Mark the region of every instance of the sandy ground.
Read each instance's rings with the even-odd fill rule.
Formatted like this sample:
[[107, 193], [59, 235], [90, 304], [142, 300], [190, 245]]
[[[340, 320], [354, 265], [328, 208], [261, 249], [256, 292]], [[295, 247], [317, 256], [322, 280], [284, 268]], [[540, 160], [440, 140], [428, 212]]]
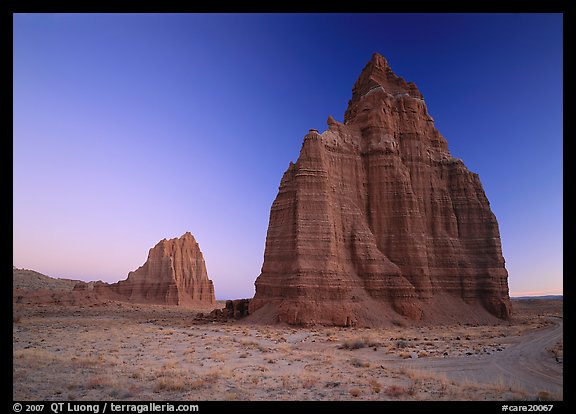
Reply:
[[203, 323], [194, 320], [195, 311], [177, 308], [110, 303], [106, 306], [80, 307], [14, 305], [13, 342], [13, 399], [19, 400], [370, 400], [563, 400], [563, 330], [561, 301], [541, 301], [535, 303], [515, 302], [516, 315], [512, 322], [491, 326], [396, 327], [392, 329], [371, 329], [326, 327], [310, 328], [246, 325], [241, 322]]

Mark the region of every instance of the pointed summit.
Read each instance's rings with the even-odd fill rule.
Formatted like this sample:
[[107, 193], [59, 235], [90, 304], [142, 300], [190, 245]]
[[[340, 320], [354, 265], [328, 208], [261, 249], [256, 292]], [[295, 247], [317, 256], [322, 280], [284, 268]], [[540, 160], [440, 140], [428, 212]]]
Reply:
[[352, 90], [352, 98], [349, 102], [348, 108], [345, 115], [345, 123], [351, 122], [355, 112], [353, 108], [361, 99], [373, 91], [380, 90], [396, 97], [404, 95], [419, 99], [423, 99], [422, 95], [414, 83], [405, 81], [402, 77], [397, 76], [390, 67], [387, 60], [380, 53], [374, 53], [370, 61], [366, 64], [359, 77], [355, 83]]
[[194, 237], [190, 231], [187, 231], [179, 238], [180, 240], [191, 239], [195, 242], [195, 238]]
[[391, 70], [385, 57], [380, 54], [376, 52], [374, 53], [373, 53], [372, 57], [369, 63], [370, 64], [377, 68], [383, 68], [383, 69], [387, 68]]

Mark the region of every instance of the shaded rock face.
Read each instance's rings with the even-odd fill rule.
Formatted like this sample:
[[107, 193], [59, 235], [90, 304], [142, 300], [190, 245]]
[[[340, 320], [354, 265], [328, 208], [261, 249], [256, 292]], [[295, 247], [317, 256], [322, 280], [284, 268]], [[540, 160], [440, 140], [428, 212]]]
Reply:
[[208, 278], [204, 260], [198, 244], [191, 233], [187, 232], [179, 238], [167, 240], [163, 239], [149, 251], [148, 258], [144, 265], [129, 274], [127, 279], [111, 285], [102, 283], [94, 286], [95, 291], [116, 300], [126, 300], [131, 302], [168, 305], [191, 306], [205, 305], [210, 306], [215, 304], [215, 297], [213, 283]]
[[249, 314], [249, 307], [250, 299], [237, 299], [235, 300], [227, 300], [225, 308], [228, 316], [234, 319], [241, 319]]
[[250, 304], [250, 313], [260, 314], [259, 319], [294, 324], [381, 325], [399, 318], [428, 321], [458, 321], [493, 318], [509, 319], [511, 308], [508, 292], [507, 275], [502, 254], [498, 226], [477, 174], [470, 172], [461, 160], [451, 157], [446, 141], [438, 131], [416, 86], [395, 75], [382, 55], [374, 54], [355, 84], [343, 124], [328, 117], [328, 129], [322, 133], [312, 130], [306, 135], [297, 162], [290, 164], [281, 181], [279, 191], [271, 209], [263, 267], [255, 283], [256, 293]]
[[237, 320], [246, 317], [249, 313], [249, 304], [251, 299], [236, 299], [234, 300], [227, 300], [223, 309], [214, 309], [207, 315], [200, 313], [197, 314], [195, 320], [200, 321], [216, 321], [225, 322], [233, 319]]

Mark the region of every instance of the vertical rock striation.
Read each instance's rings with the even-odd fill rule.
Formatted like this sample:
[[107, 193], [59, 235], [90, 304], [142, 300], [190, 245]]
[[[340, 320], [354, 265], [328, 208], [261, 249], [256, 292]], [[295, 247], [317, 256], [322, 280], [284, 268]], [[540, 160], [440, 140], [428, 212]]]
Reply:
[[477, 174], [470, 172], [461, 160], [451, 157], [446, 141], [437, 130], [417, 87], [394, 74], [384, 57], [375, 53], [356, 82], [342, 123], [328, 117], [328, 129], [322, 133], [312, 130], [306, 135], [297, 162], [290, 164], [281, 181], [279, 191], [271, 210], [262, 272], [255, 282], [256, 292], [250, 304], [250, 314], [255, 313], [260, 319], [293, 324], [380, 325], [402, 318], [416, 320], [443, 321], [486, 320], [491, 315], [503, 319], [509, 319], [511, 308], [508, 292], [507, 275], [502, 254], [498, 226]]

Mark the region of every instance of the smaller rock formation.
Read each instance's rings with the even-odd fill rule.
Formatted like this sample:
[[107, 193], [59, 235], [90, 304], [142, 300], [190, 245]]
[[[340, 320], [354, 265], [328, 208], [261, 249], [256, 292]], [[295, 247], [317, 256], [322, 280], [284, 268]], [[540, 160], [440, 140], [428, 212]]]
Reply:
[[109, 295], [111, 299], [122, 300], [139, 303], [173, 305], [192, 307], [212, 307], [215, 303], [215, 296], [213, 282], [208, 278], [204, 258], [192, 233], [188, 232], [179, 238], [167, 240], [163, 239], [149, 251], [147, 261], [135, 271], [130, 272], [127, 279], [111, 285], [99, 284], [93, 288], [103, 295]]

